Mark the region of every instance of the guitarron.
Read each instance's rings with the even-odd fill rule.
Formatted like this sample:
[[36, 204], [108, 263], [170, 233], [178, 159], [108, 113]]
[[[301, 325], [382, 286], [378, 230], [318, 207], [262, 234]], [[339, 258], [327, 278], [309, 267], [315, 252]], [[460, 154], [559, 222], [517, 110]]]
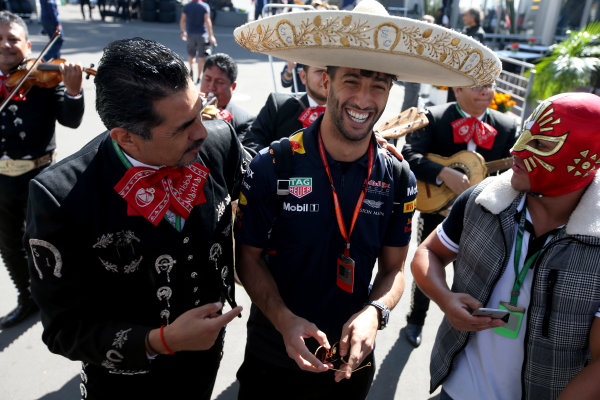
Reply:
[[[468, 150], [463, 150], [449, 157], [445, 157], [430, 153], [426, 154], [425, 157], [430, 160], [443, 165], [447, 167], [455, 169], [465, 174], [469, 179], [471, 186], [481, 182], [489, 174], [510, 168], [512, 164], [512, 158], [506, 158], [489, 162], [486, 163], [483, 157], [476, 152]], [[416, 208], [420, 211], [426, 213], [435, 213], [447, 207], [457, 196], [453, 191], [444, 184], [440, 186], [417, 180], [417, 186], [418, 190]]]

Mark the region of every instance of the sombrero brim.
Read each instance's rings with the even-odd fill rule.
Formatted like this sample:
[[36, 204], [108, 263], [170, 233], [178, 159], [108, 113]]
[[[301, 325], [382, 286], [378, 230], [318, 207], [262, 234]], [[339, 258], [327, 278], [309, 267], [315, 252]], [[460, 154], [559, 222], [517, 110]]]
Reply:
[[349, 11], [308, 11], [279, 14], [248, 23], [234, 30], [234, 39], [244, 48], [283, 59], [317, 67], [336, 66], [362, 69], [393, 74], [398, 80], [456, 87], [480, 86], [492, 83], [500, 73], [502, 68], [500, 61], [494, 52], [470, 37], [437, 25], [406, 18]]

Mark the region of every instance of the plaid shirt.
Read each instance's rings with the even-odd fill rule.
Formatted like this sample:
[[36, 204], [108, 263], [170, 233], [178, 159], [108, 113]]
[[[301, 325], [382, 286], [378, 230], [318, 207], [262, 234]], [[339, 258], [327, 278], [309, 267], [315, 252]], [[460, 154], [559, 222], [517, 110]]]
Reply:
[[[576, 209], [571, 216], [566, 230], [554, 237], [543, 250], [535, 264], [525, 339], [525, 358], [523, 363], [521, 384], [523, 399], [555, 399], [571, 379], [581, 371], [590, 359], [588, 338], [591, 327], [600, 305], [600, 235], [597, 231], [590, 234], [588, 225], [583, 230], [589, 234], [578, 234], [578, 226], [572, 226], [575, 213], [585, 211]], [[484, 190], [487, 198], [505, 197], [510, 190], [510, 179], [501, 178], [487, 180], [478, 186], [471, 195], [466, 206], [463, 230], [460, 241], [452, 291], [467, 293], [486, 304], [496, 283], [506, 267], [514, 238], [515, 213], [523, 194], [512, 191], [514, 195], [508, 206], [496, 213], [490, 211], [478, 197]], [[457, 354], [464, 349], [472, 333], [458, 331], [444, 318], [437, 334], [430, 367], [432, 393], [450, 374]], [[586, 193], [587, 199], [581, 201], [577, 208], [589, 207], [586, 215], [596, 215], [598, 210], [592, 206], [599, 202], [600, 182], [598, 176]]]

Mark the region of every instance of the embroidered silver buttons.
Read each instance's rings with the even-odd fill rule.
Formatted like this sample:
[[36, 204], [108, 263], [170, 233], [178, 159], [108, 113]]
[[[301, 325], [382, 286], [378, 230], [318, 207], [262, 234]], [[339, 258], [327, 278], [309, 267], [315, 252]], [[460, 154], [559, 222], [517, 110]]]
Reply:
[[158, 274], [162, 273], [160, 272], [166, 272], [167, 282], [170, 282], [170, 278], [169, 274], [171, 271], [173, 267], [176, 262], [170, 255], [166, 254], [167, 255], [162, 255], [157, 258], [155, 263], [155, 267]]
[[157, 291], [157, 296], [159, 300], [166, 300], [167, 304], [167, 307], [171, 307], [169, 301], [172, 295], [172, 290], [171, 288], [167, 286], [162, 286], [164, 287], [160, 287]]

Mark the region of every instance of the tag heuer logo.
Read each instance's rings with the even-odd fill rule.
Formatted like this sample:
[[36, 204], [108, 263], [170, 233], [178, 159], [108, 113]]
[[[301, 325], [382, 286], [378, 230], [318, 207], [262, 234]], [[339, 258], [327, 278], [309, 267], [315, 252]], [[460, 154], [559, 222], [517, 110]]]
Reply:
[[312, 192], [312, 178], [290, 178], [289, 189], [290, 193], [296, 197], [301, 198]]

